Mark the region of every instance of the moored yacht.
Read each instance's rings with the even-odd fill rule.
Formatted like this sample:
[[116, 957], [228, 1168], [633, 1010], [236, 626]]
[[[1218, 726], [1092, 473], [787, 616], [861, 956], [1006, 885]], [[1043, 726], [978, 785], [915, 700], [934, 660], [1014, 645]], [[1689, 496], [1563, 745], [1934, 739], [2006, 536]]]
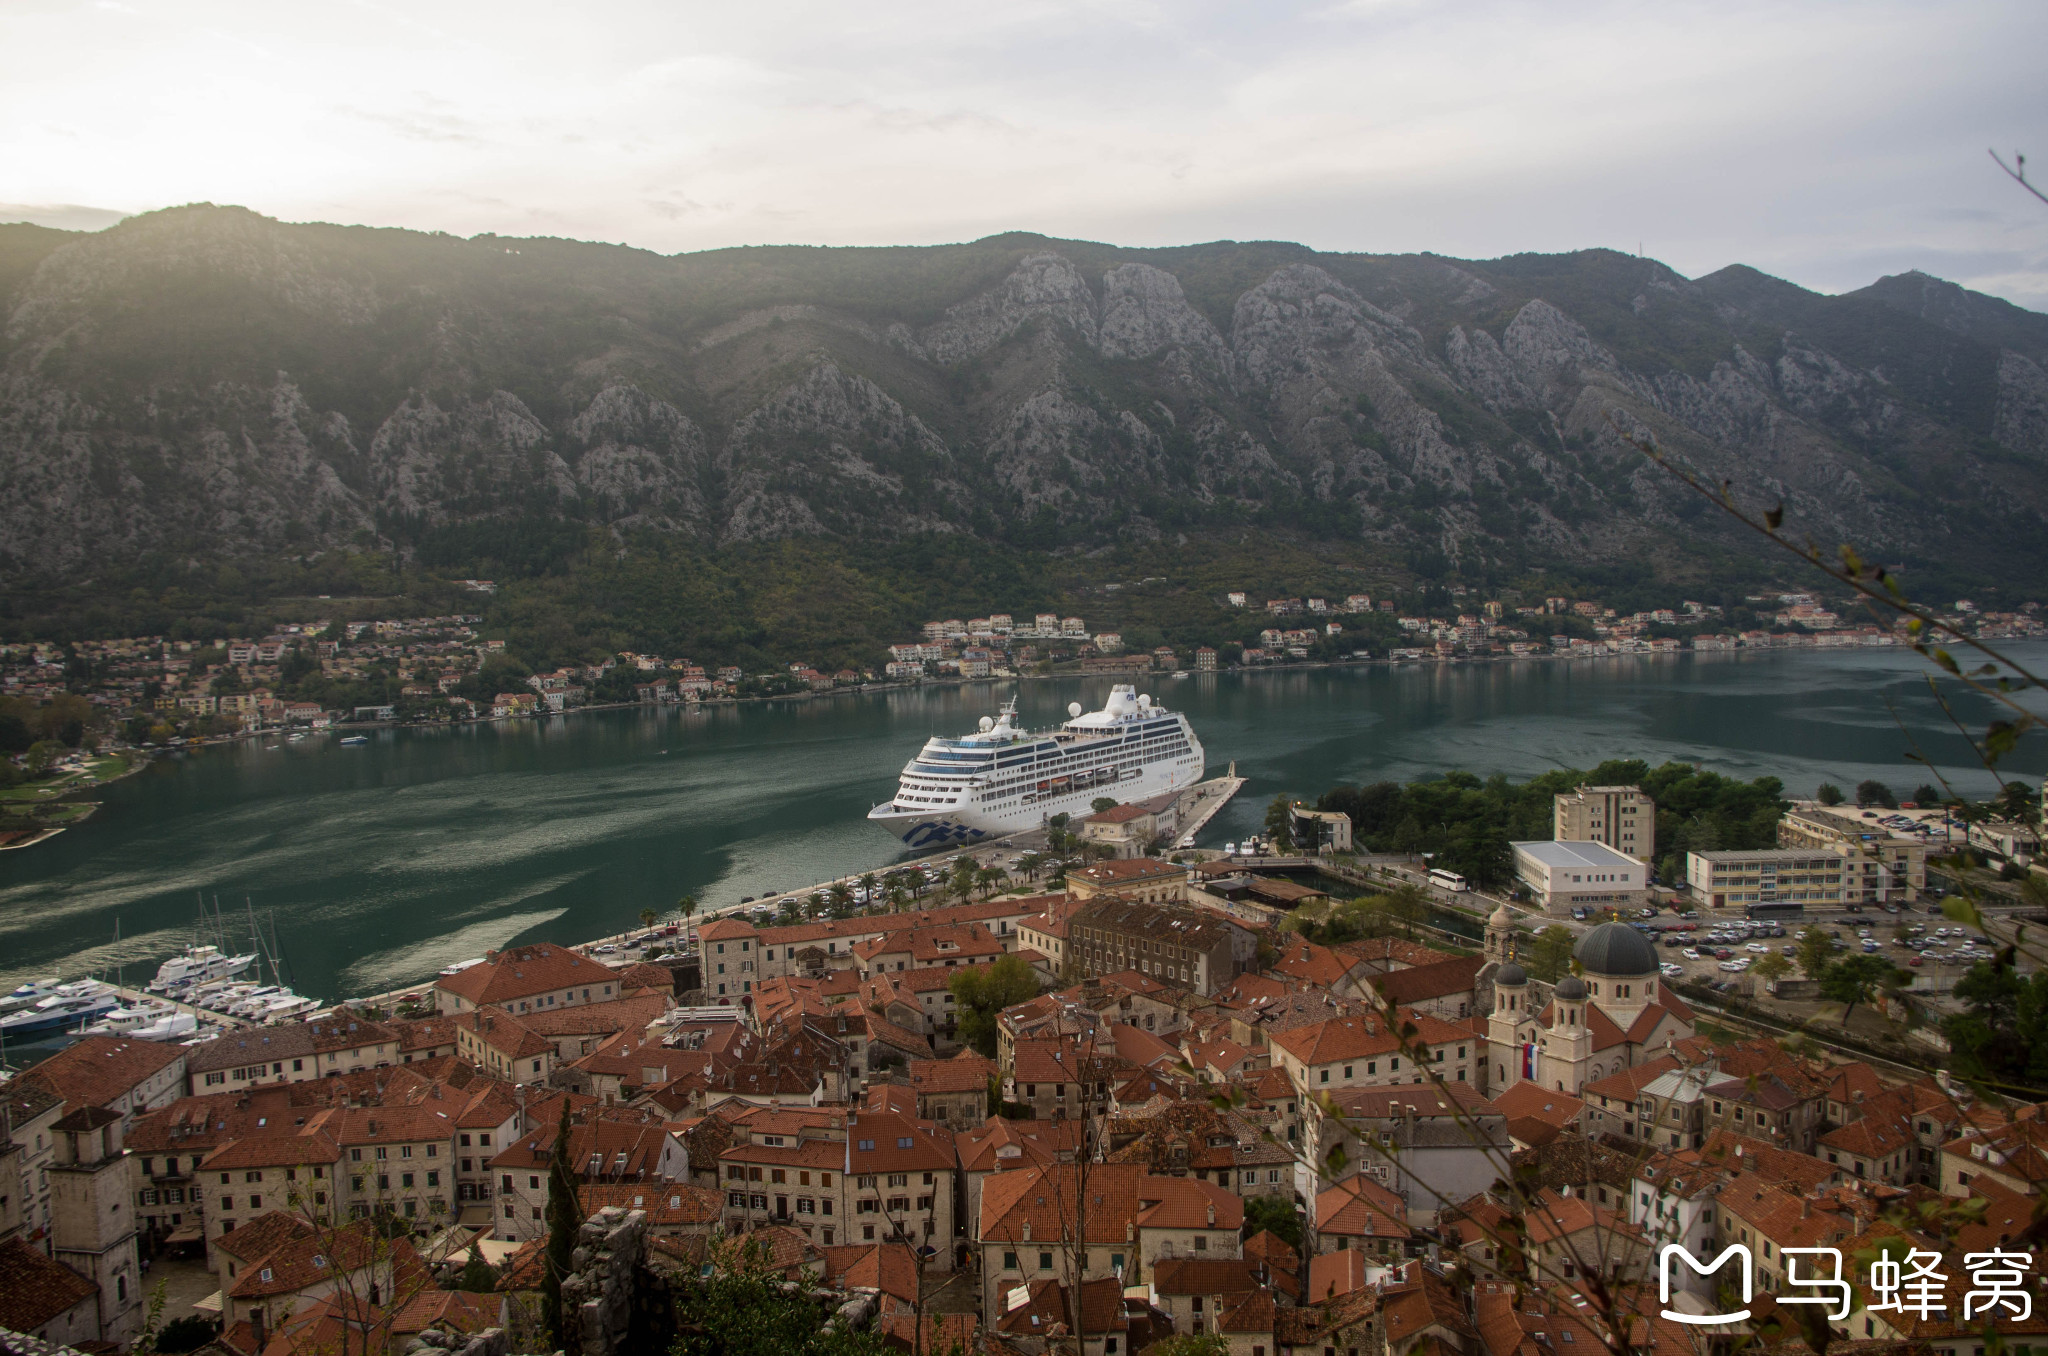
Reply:
[[217, 946], [209, 944], [188, 945], [181, 954], [165, 961], [147, 987], [151, 992], [168, 993], [217, 979], [226, 978], [247, 970], [257, 959], [256, 954], [228, 955]]
[[68, 1029], [94, 1020], [121, 1005], [118, 995], [113, 988], [99, 981], [89, 979], [72, 983], [58, 985], [55, 990], [29, 1007], [0, 1018], [0, 1036], [10, 1038]]
[[37, 1002], [53, 993], [61, 984], [61, 980], [54, 976], [42, 980], [25, 982], [0, 999], [0, 1017], [31, 1007]]
[[1069, 719], [1055, 731], [1029, 732], [1017, 727], [1014, 698], [994, 718], [982, 717], [977, 732], [956, 738], [933, 736], [903, 770], [894, 799], [871, 810], [869, 820], [889, 829], [913, 849], [963, 842], [1036, 828], [1056, 814], [1083, 815], [1102, 796], [1128, 803], [1182, 790], [1200, 780], [1206, 763], [1203, 748], [1184, 715], [1170, 711], [1129, 684], [1117, 684], [1100, 711], [1086, 712], [1079, 703], [1069, 705]]

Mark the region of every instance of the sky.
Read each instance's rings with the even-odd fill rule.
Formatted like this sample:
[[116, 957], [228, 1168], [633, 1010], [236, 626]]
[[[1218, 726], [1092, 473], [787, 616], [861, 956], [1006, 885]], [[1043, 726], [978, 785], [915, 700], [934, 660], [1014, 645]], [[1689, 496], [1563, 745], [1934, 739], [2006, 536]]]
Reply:
[[1830, 293], [1913, 267], [2048, 311], [2048, 208], [2004, 176], [1986, 152], [2035, 149], [2048, 182], [2047, 4], [1715, 0], [1715, 4], [1381, 0], [1171, 4], [1152, 0], [774, 3], [331, 0], [319, 6], [200, 0], [9, 0], [0, 7], [0, 218], [95, 230], [127, 214], [196, 201], [240, 204], [281, 219], [616, 241], [667, 253], [746, 244], [932, 244], [1017, 229], [1145, 247], [1221, 239], [1288, 239], [1329, 251], [1432, 251], [1467, 258], [1601, 246], [1648, 254], [1693, 277], [1739, 261]]

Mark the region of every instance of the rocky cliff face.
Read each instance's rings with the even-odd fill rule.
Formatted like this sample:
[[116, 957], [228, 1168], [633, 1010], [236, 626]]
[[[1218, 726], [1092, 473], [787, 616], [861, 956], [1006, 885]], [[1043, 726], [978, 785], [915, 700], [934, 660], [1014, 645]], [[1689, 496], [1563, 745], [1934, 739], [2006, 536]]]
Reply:
[[98, 561], [305, 551], [376, 540], [403, 550], [464, 523], [544, 518], [685, 536], [707, 545], [782, 537], [967, 532], [1056, 547], [1242, 525], [1361, 541], [1427, 570], [1480, 561], [1630, 558], [1723, 530], [1616, 438], [1616, 426], [1647, 429], [1710, 475], [1787, 508], [1815, 539], [1853, 539], [1891, 558], [1938, 558], [2048, 574], [2040, 471], [2048, 458], [2048, 319], [1916, 274], [1841, 299], [1816, 296], [1741, 268], [1688, 281], [1651, 262], [1603, 253], [1479, 262], [1327, 255], [1277, 245], [1134, 252], [1023, 236], [926, 251], [742, 251], [668, 259], [617, 248], [281, 225], [235, 208], [168, 211], [65, 240], [0, 288], [0, 567], [12, 578], [77, 576]]

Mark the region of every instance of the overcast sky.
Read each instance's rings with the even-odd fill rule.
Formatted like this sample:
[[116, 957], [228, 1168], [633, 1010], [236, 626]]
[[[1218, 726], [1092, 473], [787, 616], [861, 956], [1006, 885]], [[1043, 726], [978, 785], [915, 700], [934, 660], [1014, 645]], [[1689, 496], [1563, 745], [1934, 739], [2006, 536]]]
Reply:
[[1138, 245], [1280, 237], [1323, 249], [1487, 256], [1599, 246], [1643, 251], [1695, 276], [1740, 261], [1829, 292], [1915, 267], [2048, 310], [2048, 211], [1997, 172], [1986, 147], [2035, 149], [2048, 180], [2048, 3], [1524, 3], [1355, 0], [1303, 4], [1024, 0], [1002, 3], [460, 3], [453, 0], [334, 0], [318, 5], [198, 0], [9, 0], [0, 7], [0, 218], [96, 228], [130, 212], [207, 199], [283, 218], [625, 242], [665, 252], [752, 243], [936, 243], [1019, 229]]

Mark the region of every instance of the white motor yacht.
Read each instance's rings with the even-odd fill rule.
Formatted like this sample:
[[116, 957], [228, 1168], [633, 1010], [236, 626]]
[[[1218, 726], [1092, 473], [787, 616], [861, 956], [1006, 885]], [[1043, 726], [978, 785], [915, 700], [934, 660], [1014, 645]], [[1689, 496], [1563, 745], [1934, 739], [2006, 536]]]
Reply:
[[29, 1008], [42, 999], [51, 995], [62, 984], [59, 978], [53, 976], [42, 980], [25, 982], [0, 999], [0, 1017]]
[[255, 1019], [266, 1024], [272, 1024], [296, 1020], [310, 1014], [320, 1006], [317, 1000], [293, 994], [288, 991], [269, 1002], [259, 1013], [255, 1014]]
[[62, 985], [32, 1006], [0, 1018], [0, 1036], [12, 1038], [53, 1031], [67, 1030], [92, 1021], [121, 1005], [119, 997], [114, 988], [96, 980], [86, 980]]
[[247, 1018], [253, 1016], [272, 1000], [285, 995], [286, 991], [280, 986], [271, 985], [258, 987], [243, 995], [225, 1010], [228, 1015]]
[[133, 1038], [151, 1041], [164, 1041], [179, 1040], [193, 1035], [198, 1030], [198, 1019], [192, 1013], [169, 1010], [154, 1023], [137, 1029], [129, 1033]]
[[151, 1025], [175, 1010], [165, 1005], [144, 1003], [114, 1008], [84, 1030], [86, 1035], [119, 1035], [132, 1034], [140, 1029]]
[[258, 960], [255, 954], [228, 955], [216, 946], [208, 944], [188, 945], [181, 954], [163, 962], [156, 975], [147, 987], [150, 992], [168, 993], [187, 985], [231, 977], [246, 970]]

